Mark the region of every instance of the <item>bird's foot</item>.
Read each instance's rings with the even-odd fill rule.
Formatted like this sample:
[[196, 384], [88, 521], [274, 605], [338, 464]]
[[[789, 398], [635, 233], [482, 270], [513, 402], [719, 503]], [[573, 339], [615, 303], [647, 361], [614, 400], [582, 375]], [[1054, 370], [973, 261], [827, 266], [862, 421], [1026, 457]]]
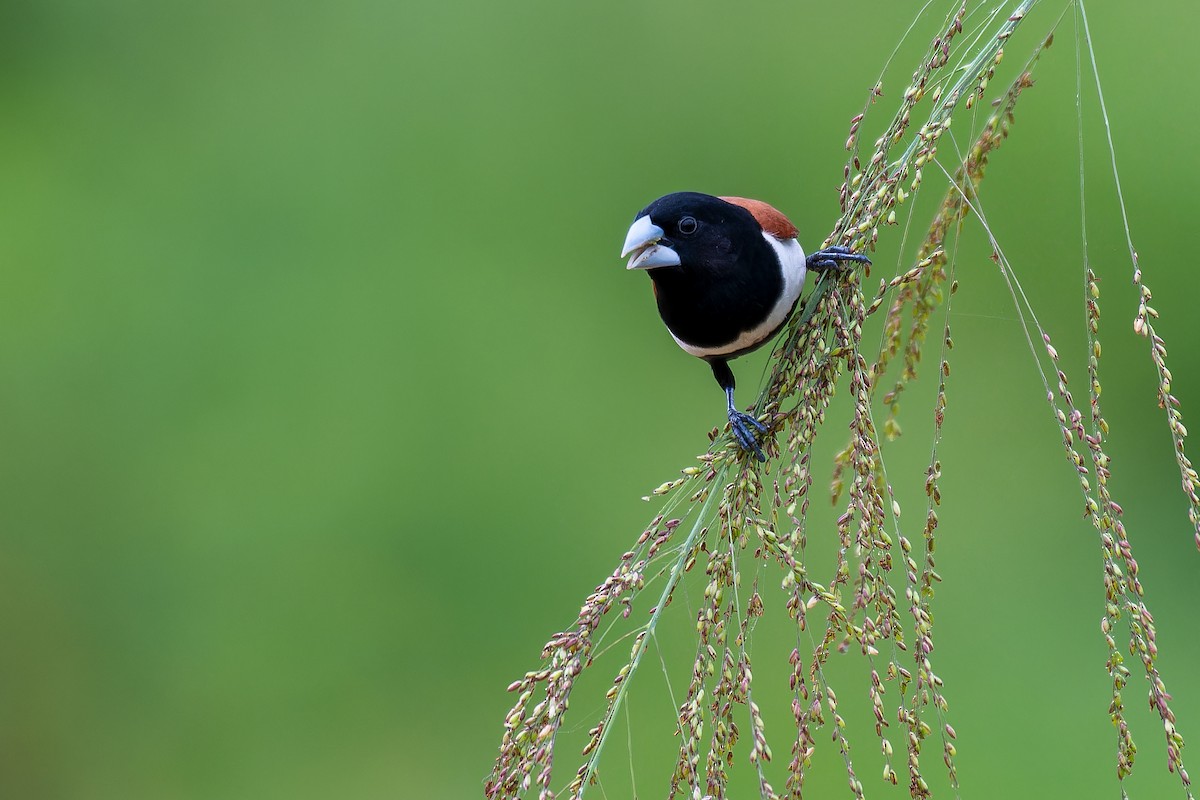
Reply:
[[866, 256], [854, 253], [844, 246], [834, 245], [809, 255], [806, 260], [806, 268], [810, 270], [822, 271], [834, 269], [848, 268], [845, 262], [855, 262], [870, 265], [870, 260]]
[[767, 427], [749, 414], [730, 408], [728, 416], [734, 438], [742, 449], [751, 454], [760, 462], [765, 462], [766, 458], [758, 443], [755, 430], [763, 434], [768, 432]]

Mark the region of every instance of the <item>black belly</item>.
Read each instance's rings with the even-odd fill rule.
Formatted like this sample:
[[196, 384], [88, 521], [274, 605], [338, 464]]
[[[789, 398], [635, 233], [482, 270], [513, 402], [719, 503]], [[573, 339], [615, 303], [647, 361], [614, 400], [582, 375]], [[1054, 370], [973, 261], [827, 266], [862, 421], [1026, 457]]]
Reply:
[[727, 268], [692, 269], [670, 268], [651, 271], [660, 315], [674, 336], [690, 345], [701, 348], [719, 348], [733, 342], [744, 332], [760, 325], [769, 317], [783, 293], [784, 285], [782, 271], [773, 251], [763, 242], [769, 252], [756, 254], [759, 258], [742, 258]]

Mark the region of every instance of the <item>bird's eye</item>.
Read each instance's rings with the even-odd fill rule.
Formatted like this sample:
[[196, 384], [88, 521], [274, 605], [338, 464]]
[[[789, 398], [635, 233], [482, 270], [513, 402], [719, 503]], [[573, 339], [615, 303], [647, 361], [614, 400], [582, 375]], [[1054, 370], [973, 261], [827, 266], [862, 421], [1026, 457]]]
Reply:
[[685, 216], [678, 222], [678, 229], [681, 234], [686, 235], [691, 235], [697, 230], [698, 224], [695, 218], [690, 216]]

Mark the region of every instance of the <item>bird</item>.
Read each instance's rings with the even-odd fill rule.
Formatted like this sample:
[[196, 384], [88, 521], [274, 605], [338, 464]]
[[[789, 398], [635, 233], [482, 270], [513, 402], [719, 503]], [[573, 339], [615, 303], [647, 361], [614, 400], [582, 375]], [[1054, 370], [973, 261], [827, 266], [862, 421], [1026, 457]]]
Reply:
[[871, 264], [867, 257], [840, 246], [827, 247], [806, 256], [798, 240], [798, 230], [783, 213], [764, 201], [732, 196], [719, 197], [696, 192], [675, 192], [658, 198], [637, 213], [625, 239], [620, 257], [628, 257], [627, 270], [644, 270], [649, 275], [660, 316], [676, 343], [686, 352], [709, 363], [716, 381], [726, 394], [728, 418], [736, 444], [760, 461], [766, 460], [756, 434], [767, 434], [769, 429], [752, 415], [739, 411], [734, 401], [735, 379], [728, 361], [760, 348], [777, 334], [796, 309], [808, 272], [840, 268], [847, 262]]

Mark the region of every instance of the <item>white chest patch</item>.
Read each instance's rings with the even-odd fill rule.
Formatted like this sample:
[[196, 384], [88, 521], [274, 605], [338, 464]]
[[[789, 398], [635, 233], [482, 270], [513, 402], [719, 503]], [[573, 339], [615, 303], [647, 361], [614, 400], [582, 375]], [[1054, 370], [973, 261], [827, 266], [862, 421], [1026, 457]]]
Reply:
[[749, 330], [741, 332], [735, 340], [727, 344], [711, 348], [699, 347], [687, 343], [672, 335], [679, 346], [688, 353], [698, 357], [711, 357], [731, 354], [759, 345], [784, 322], [802, 292], [806, 275], [806, 257], [797, 239], [780, 240], [764, 232], [763, 236], [775, 251], [781, 264], [784, 284], [782, 295], [765, 320]]

